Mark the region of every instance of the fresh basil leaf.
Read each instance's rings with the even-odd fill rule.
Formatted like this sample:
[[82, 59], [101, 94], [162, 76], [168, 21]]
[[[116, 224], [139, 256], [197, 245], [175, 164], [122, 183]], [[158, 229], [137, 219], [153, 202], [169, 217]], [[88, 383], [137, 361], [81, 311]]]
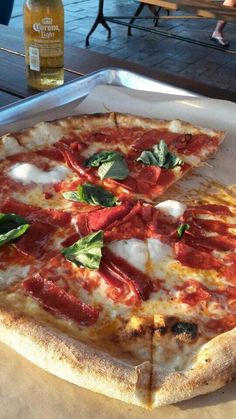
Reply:
[[77, 191], [73, 191], [63, 192], [62, 194], [65, 199], [72, 201], [79, 202], [83, 202], [83, 198], [82, 200], [79, 192], [77, 189]]
[[123, 159], [123, 156], [119, 153], [115, 151], [103, 150], [105, 151], [103, 151], [96, 153], [86, 160], [85, 165], [91, 167], [98, 167], [102, 164], [108, 162], [110, 162], [116, 160]]
[[112, 178], [113, 179], [122, 180], [126, 178], [129, 174], [129, 170], [126, 162], [125, 159], [118, 159], [120, 160], [115, 160], [110, 162], [104, 163], [99, 167], [98, 172], [100, 179]]
[[137, 159], [137, 161], [141, 161], [143, 164], [148, 165], [152, 165], [162, 167], [167, 169], [171, 169], [178, 165], [182, 165], [184, 162], [176, 155], [168, 150], [168, 145], [166, 144], [164, 140], [159, 140], [161, 141], [157, 144], [153, 146], [152, 150], [144, 150], [141, 154]]
[[129, 174], [129, 170], [126, 162], [123, 156], [119, 153], [115, 151], [104, 150], [103, 152], [96, 153], [88, 159], [85, 163], [86, 166], [99, 167], [98, 172], [100, 179], [112, 178], [113, 179], [122, 180], [126, 178]]
[[168, 153], [167, 159], [163, 167], [169, 169], [171, 169], [177, 166], [181, 166], [184, 162], [183, 160], [178, 157], [178, 156], [173, 153]]
[[137, 159], [137, 161], [141, 161], [143, 164], [148, 165], [152, 165], [157, 166], [159, 165], [157, 160], [154, 154], [151, 150], [143, 150], [141, 154]]
[[9, 242], [19, 237], [27, 231], [27, 230], [30, 226], [27, 221], [27, 220], [22, 217], [15, 214], [8, 214], [0, 213], [0, 247]]
[[117, 204], [117, 200], [115, 196], [113, 194], [102, 187], [93, 185], [93, 184], [88, 182], [83, 184], [78, 187], [77, 191], [68, 192], [64, 192], [63, 194], [64, 198], [68, 199], [68, 200], [80, 202], [85, 202], [91, 205], [100, 205], [104, 207], [112, 207]]
[[182, 238], [185, 232], [185, 231], [190, 229], [190, 225], [188, 224], [181, 224], [177, 229], [177, 233], [179, 238]]
[[153, 153], [155, 156], [159, 164], [157, 166], [164, 167], [167, 158], [168, 152], [168, 147], [164, 140], [160, 140], [159, 144], [154, 145], [153, 149]]
[[24, 218], [15, 214], [10, 214], [0, 213], [0, 234], [2, 234], [20, 226], [29, 222]]
[[101, 230], [94, 233], [88, 235], [79, 240], [72, 245], [66, 248], [63, 248], [61, 252], [66, 258], [78, 266], [82, 266], [90, 268], [95, 270], [99, 268], [102, 256], [102, 252], [101, 250], [103, 246], [103, 231]]

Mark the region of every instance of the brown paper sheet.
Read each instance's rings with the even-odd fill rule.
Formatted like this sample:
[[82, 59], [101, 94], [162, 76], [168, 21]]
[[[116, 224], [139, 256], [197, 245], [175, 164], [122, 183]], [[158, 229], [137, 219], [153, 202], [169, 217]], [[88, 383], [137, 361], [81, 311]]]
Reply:
[[236, 414], [236, 386], [235, 382], [214, 393], [177, 404], [149, 411], [106, 397], [78, 387], [60, 379], [44, 371], [23, 358], [4, 344], [0, 344], [0, 419], [109, 419], [200, 419], [233, 419]]
[[[236, 386], [235, 382], [209, 395], [201, 396], [178, 404], [149, 411], [79, 388], [56, 377], [40, 369], [3, 344], [0, 344], [0, 419], [79, 419], [98, 419], [200, 419], [236, 419]], [[81, 112], [89, 112], [114, 110], [128, 112], [132, 109], [132, 113], [142, 114], [146, 116], [165, 118], [170, 119], [176, 117], [198, 124], [228, 130], [225, 142], [216, 157], [210, 161], [210, 166], [206, 166], [196, 170], [186, 179], [180, 182], [181, 189], [187, 191], [186, 196], [190, 194], [196, 195], [201, 191], [208, 190], [209, 181], [214, 190], [216, 180], [223, 184], [231, 193], [236, 191], [236, 136], [236, 106], [232, 103], [202, 99], [185, 99], [177, 100], [151, 94], [140, 93], [114, 88], [101, 87], [77, 110]], [[179, 198], [180, 189], [176, 185], [169, 196]], [[56, 108], [50, 119], [56, 118], [58, 116]], [[147, 101], [150, 106], [147, 110]], [[168, 192], [164, 199], [168, 198]]]

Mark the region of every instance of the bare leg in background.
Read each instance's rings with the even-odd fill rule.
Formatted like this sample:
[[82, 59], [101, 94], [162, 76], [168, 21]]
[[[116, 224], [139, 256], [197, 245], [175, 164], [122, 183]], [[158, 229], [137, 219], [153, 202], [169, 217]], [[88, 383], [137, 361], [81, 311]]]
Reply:
[[[211, 39], [218, 43], [220, 45], [224, 47], [230, 46], [229, 45], [229, 44], [224, 38], [223, 31], [226, 24], [226, 22], [222, 20], [219, 20], [217, 23], [213, 33]], [[236, 0], [225, 0], [223, 4], [224, 6], [235, 7], [236, 7]]]

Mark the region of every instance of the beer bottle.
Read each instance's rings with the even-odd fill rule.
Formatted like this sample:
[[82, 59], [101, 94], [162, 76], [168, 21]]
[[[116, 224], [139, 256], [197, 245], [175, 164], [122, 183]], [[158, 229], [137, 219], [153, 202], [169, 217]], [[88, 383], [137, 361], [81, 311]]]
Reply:
[[63, 84], [64, 80], [64, 8], [61, 0], [25, 0], [24, 7], [24, 22], [26, 68], [28, 85], [39, 90], [45, 90]]

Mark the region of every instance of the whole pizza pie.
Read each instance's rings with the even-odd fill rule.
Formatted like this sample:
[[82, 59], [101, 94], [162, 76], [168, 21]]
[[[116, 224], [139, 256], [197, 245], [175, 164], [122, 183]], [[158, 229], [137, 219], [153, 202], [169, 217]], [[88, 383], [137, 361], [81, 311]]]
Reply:
[[182, 177], [186, 177], [217, 151], [224, 136], [223, 132], [197, 127], [179, 120], [167, 121], [111, 113], [68, 117], [57, 121], [42, 123], [20, 132], [3, 136], [0, 144], [0, 339], [25, 357], [44, 369], [79, 386], [134, 404], [150, 408], [172, 403], [216, 390], [234, 378], [236, 368], [236, 206], [233, 197], [208, 195], [204, 197], [169, 199], [163, 198]]

